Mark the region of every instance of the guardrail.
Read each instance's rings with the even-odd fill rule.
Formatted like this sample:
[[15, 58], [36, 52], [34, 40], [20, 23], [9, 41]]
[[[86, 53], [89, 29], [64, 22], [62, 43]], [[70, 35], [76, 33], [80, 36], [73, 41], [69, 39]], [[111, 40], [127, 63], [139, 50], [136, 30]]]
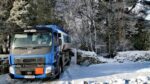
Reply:
[[8, 55], [6, 55], [0, 54], [0, 74], [3, 74], [8, 73], [9, 69], [9, 68]]

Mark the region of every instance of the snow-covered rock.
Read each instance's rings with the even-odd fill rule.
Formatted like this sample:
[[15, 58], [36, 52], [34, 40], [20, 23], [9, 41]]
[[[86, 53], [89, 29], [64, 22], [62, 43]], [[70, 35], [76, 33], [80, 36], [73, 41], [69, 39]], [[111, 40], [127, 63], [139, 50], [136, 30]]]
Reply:
[[92, 51], [88, 51], [78, 50], [76, 51], [81, 54], [82, 57], [94, 57], [98, 55], [94, 52]]
[[86, 65], [87, 66], [88, 65], [95, 64], [104, 63], [102, 62], [98, 59], [98, 58], [96, 53], [91, 51], [89, 51], [77, 50], [77, 64], [82, 65]]

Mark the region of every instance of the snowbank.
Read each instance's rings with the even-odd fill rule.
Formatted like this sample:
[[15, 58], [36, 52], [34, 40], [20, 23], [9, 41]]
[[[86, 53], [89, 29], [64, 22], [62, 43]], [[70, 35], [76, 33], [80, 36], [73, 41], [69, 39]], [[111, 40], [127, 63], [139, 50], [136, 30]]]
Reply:
[[118, 62], [122, 63], [125, 62], [137, 62], [150, 61], [150, 51], [128, 51], [124, 52], [118, 52], [116, 57], [114, 59]]
[[132, 62], [141, 62], [150, 61], [150, 51], [130, 51], [118, 52], [117, 55], [113, 58], [115, 59], [109, 58], [111, 59], [107, 58], [102, 57], [104, 56], [99, 56], [94, 52], [89, 51], [77, 50], [77, 63], [83, 65], [81, 64], [86, 65], [94, 64], [105, 63], [115, 63], [113, 62], [117, 63]]

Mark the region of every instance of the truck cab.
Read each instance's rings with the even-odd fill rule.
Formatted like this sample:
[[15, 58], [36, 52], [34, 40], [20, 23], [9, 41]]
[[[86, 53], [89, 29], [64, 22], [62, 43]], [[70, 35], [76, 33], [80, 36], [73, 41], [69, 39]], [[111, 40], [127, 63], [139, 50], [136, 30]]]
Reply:
[[63, 70], [64, 66], [70, 63], [71, 57], [69, 54], [69, 53], [71, 49], [71, 40], [69, 35], [60, 27], [56, 25], [40, 25], [33, 27], [33, 28], [21, 29], [15, 31], [12, 37], [11, 44], [9, 59], [9, 63], [10, 65], [9, 70], [11, 79], [12, 78], [30, 78], [28, 79], [34, 78], [38, 78], [42, 79], [47, 78], [59, 77], [61, 73]]

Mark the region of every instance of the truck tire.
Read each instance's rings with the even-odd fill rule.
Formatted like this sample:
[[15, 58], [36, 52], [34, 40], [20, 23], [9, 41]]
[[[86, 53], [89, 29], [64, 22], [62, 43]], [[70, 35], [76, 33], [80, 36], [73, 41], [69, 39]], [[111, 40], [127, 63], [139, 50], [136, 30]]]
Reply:
[[74, 54], [70, 49], [69, 54], [72, 58], [74, 55]]
[[10, 74], [9, 73], [9, 77], [12, 79], [14, 79], [14, 75]]
[[62, 72], [62, 67], [60, 63], [59, 64], [57, 70], [58, 70], [57, 74], [55, 78], [58, 79], [59, 79]]
[[3, 50], [1, 45], [0, 48], [0, 54], [3, 54]]
[[66, 65], [69, 66], [71, 62], [71, 57], [69, 57], [69, 60]]

